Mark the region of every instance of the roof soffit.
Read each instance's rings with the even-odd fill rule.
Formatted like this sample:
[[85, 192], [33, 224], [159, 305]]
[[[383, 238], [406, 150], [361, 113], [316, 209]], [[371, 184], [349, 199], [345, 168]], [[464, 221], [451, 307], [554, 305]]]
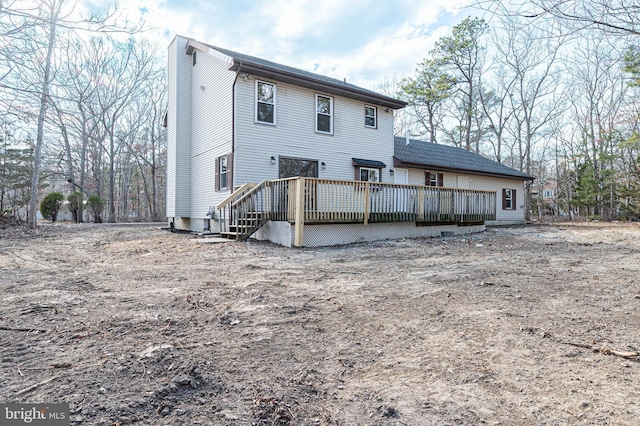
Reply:
[[246, 63], [239, 60], [234, 60], [229, 70], [244, 72], [260, 77], [267, 78], [292, 84], [317, 91], [334, 95], [341, 96], [394, 109], [400, 109], [407, 105], [403, 101], [399, 101], [381, 96], [377, 96], [364, 92], [360, 92], [351, 88], [342, 87], [303, 76], [250, 63]]
[[536, 178], [532, 177], [517, 176], [505, 174], [487, 172], [469, 169], [450, 167], [446, 167], [439, 165], [432, 165], [424, 163], [413, 162], [397, 159], [399, 158], [393, 157], [394, 163], [394, 167], [422, 169], [426, 171], [441, 172], [447, 172], [462, 173], [470, 175], [495, 177], [498, 178], [511, 179], [520, 181], [533, 180]]

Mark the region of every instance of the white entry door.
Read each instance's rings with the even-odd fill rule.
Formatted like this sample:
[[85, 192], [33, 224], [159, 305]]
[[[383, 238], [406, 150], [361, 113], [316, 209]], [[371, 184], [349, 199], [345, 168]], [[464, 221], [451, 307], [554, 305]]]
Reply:
[[[395, 199], [395, 210], [398, 212], [407, 212], [407, 194], [408, 188], [396, 188], [395, 191], [396, 196]], [[408, 184], [408, 169], [394, 169], [394, 184]]]
[[469, 176], [459, 175], [457, 177], [457, 188], [462, 189], [469, 189], [470, 187], [470, 180]]
[[408, 184], [408, 170], [406, 169], [394, 169], [394, 183], [399, 184]]

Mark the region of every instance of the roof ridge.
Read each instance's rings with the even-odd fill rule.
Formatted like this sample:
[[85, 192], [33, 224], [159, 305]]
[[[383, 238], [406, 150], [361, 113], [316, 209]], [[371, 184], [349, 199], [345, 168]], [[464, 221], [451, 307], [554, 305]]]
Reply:
[[259, 66], [266, 67], [282, 72], [297, 75], [303, 78], [311, 79], [348, 91], [357, 92], [370, 97], [375, 97], [393, 104], [395, 109], [406, 106], [406, 102], [348, 82], [347, 83], [346, 78], [343, 80], [321, 74], [316, 73], [299, 68], [251, 55], [203, 42], [198, 41], [192, 38], [188, 39], [201, 44], [209, 48], [217, 51], [234, 59], [251, 63]]

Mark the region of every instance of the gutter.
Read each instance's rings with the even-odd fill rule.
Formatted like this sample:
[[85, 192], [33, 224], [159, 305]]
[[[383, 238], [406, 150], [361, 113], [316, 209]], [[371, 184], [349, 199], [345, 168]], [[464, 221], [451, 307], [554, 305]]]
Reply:
[[408, 103], [371, 92], [347, 86], [342, 87], [338, 84], [333, 84], [329, 82], [324, 82], [308, 77], [251, 63], [247, 64], [233, 57], [233, 62], [229, 68], [230, 70], [238, 72], [242, 71], [250, 74], [281, 81], [297, 85], [311, 89], [339, 96], [342, 96], [394, 109], [400, 109], [405, 107]]
[[483, 176], [505, 178], [517, 180], [532, 181], [536, 179], [534, 176], [521, 176], [480, 171], [478, 170], [471, 170], [447, 167], [436, 165], [430, 165], [422, 163], [416, 163], [403, 161], [398, 159], [394, 156], [393, 158], [394, 162], [394, 167], [404, 168], [402, 167], [414, 168], [438, 172], [438, 171], [445, 172], [457, 172], [479, 176]]

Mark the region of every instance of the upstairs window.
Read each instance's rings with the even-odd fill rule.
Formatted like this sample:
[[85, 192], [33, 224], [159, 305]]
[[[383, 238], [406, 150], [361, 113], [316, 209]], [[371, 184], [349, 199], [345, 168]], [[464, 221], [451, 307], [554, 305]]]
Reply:
[[276, 112], [275, 108], [276, 104], [276, 85], [256, 80], [256, 108], [255, 121], [259, 123], [270, 124], [276, 125]]
[[365, 127], [374, 128], [378, 127], [377, 126], [377, 111], [375, 107], [365, 105]]
[[516, 190], [514, 189], [503, 189], [502, 191], [503, 199], [502, 206], [503, 210], [515, 210], [516, 200]]
[[334, 98], [320, 95], [316, 95], [316, 131], [322, 133], [333, 134], [333, 99]]
[[443, 175], [442, 173], [430, 172], [426, 172], [425, 175], [425, 185], [429, 186], [438, 187], [443, 187]]

